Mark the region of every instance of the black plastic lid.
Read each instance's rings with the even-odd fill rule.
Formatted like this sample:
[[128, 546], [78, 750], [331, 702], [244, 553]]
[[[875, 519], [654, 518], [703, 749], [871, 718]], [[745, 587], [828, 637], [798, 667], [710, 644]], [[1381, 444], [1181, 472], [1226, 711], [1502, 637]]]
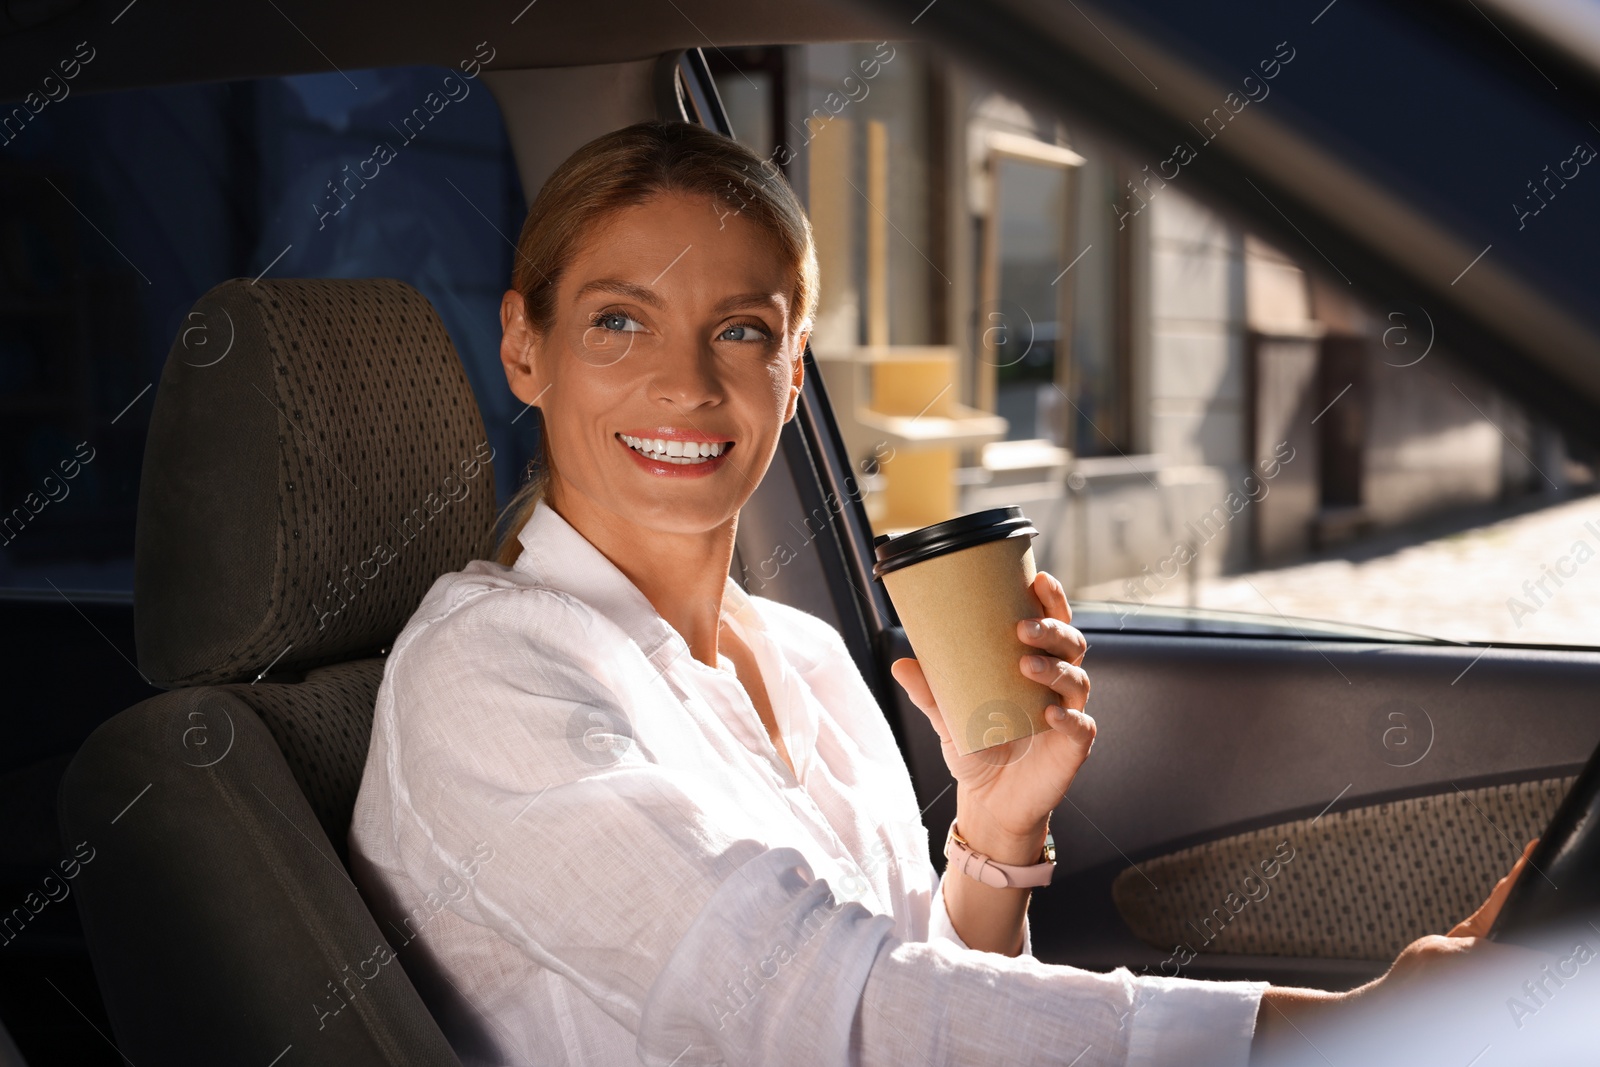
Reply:
[[1011, 537], [1034, 537], [1039, 532], [1023, 514], [1020, 506], [1014, 505], [980, 511], [941, 522], [895, 537], [886, 534], [877, 536], [873, 542], [876, 560], [872, 576], [878, 581], [886, 573], [948, 553], [984, 543]]

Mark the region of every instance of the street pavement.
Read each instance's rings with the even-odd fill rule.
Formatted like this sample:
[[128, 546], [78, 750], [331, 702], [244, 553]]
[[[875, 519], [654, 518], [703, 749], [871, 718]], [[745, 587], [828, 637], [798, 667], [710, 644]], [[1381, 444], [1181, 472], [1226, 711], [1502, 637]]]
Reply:
[[[1340, 621], [1462, 641], [1600, 646], [1600, 497], [1589, 495], [1444, 536], [1426, 539], [1367, 558], [1352, 550], [1337, 558], [1209, 579], [1173, 582], [1146, 602]], [[1128, 594], [1107, 589], [1100, 596], [1125, 600]]]

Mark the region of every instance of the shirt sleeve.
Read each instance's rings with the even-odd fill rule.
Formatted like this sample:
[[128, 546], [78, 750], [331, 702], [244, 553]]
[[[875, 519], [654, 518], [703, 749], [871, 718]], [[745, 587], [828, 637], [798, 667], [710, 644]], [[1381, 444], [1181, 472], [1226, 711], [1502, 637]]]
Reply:
[[568, 602], [546, 590], [501, 590], [483, 595], [396, 645], [386, 669], [393, 714], [377, 716], [396, 803], [395, 846], [402, 868], [418, 885], [456, 885], [443, 906], [505, 938], [541, 966], [560, 974], [636, 1036], [638, 1058], [652, 1067], [723, 1063], [773, 1065], [1017, 1062], [1094, 1065], [1171, 1064], [1244, 1067], [1261, 985], [1132, 977], [1125, 969], [1100, 974], [973, 950], [944, 939], [908, 943], [895, 936], [893, 918], [838, 899], [797, 847], [768, 844], [776, 835], [720, 798], [712, 771], [660, 763], [648, 737], [638, 735], [608, 684], [575, 665], [570, 646], [586, 623]]

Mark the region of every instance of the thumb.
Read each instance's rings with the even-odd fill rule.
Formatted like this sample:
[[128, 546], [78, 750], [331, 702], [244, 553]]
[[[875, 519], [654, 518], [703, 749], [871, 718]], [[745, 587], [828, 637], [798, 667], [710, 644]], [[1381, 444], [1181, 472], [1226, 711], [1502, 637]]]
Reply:
[[890, 664], [891, 674], [902, 687], [913, 704], [926, 715], [942, 742], [948, 741], [950, 737], [942, 713], [938, 707], [920, 664], [915, 658], [900, 658]]
[[1450, 930], [1448, 937], [1485, 937], [1492, 927], [1512, 887], [1523, 872], [1539, 839], [1535, 839], [1528, 843], [1510, 871], [1498, 881], [1483, 904], [1468, 918]]

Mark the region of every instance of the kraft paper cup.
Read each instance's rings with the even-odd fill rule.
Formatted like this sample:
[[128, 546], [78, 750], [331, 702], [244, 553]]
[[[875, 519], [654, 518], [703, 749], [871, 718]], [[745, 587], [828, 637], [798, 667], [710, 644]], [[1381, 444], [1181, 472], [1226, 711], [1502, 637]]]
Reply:
[[884, 534], [875, 539], [874, 579], [883, 581], [959, 754], [965, 755], [1050, 729], [1043, 713], [1050, 705], [1062, 702], [1057, 692], [1021, 674], [1020, 657], [1039, 651], [1016, 637], [1016, 624], [1023, 619], [1043, 616], [1042, 606], [1030, 588], [1036, 572], [1030, 541], [1038, 533], [1016, 505], [973, 513], [894, 537]]

